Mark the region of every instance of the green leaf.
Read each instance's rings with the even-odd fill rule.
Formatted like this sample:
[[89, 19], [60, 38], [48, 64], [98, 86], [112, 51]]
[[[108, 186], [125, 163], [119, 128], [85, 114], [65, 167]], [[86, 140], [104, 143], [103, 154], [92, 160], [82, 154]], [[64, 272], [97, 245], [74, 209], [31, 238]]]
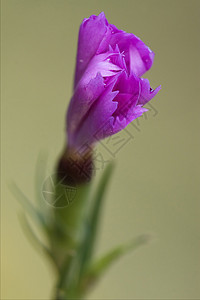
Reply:
[[47, 161], [48, 156], [46, 152], [45, 151], [41, 151], [38, 156], [35, 169], [35, 193], [37, 206], [38, 206], [43, 217], [46, 227], [50, 227], [50, 223], [51, 225], [53, 222], [53, 214], [52, 207], [46, 202], [42, 193], [43, 189], [43, 186], [46, 179]]
[[25, 214], [23, 213], [21, 213], [20, 216], [20, 221], [23, 229], [27, 237], [35, 248], [38, 250], [41, 250], [46, 254], [54, 261], [54, 258], [49, 248], [45, 245], [40, 240], [36, 235], [29, 222]]
[[25, 210], [37, 224], [39, 224], [46, 232], [46, 226], [43, 215], [34, 207], [30, 201], [25, 195], [14, 182], [10, 186], [10, 188], [13, 194], [21, 205], [22, 205]]
[[42, 185], [45, 179], [46, 174], [47, 162], [47, 154], [43, 152], [40, 152], [37, 159], [35, 173], [35, 183], [36, 199], [37, 199], [39, 204], [44, 203], [44, 200], [42, 196]]
[[141, 235], [136, 238], [132, 241], [127, 244], [118, 246], [109, 252], [107, 254], [91, 265], [85, 273], [82, 280], [81, 286], [81, 290], [84, 292], [88, 289], [91, 284], [94, 284], [100, 277], [114, 262], [125, 254], [131, 251], [135, 250], [141, 246], [146, 244], [151, 240], [151, 236], [149, 235]]
[[99, 223], [100, 214], [105, 192], [107, 187], [114, 167], [113, 163], [110, 163], [105, 170], [100, 181], [93, 200], [94, 201], [93, 206], [93, 207], [85, 225], [85, 232], [81, 247], [80, 248], [81, 263], [80, 276], [81, 278], [81, 275], [84, 271], [92, 257], [94, 248], [95, 241], [97, 237], [97, 231]]

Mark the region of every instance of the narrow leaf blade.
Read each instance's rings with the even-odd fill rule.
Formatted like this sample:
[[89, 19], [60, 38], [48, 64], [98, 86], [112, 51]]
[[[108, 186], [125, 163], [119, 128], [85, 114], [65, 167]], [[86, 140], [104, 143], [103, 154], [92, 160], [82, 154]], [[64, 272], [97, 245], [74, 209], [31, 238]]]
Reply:
[[114, 167], [113, 163], [110, 163], [105, 170], [100, 181], [96, 192], [94, 198], [93, 208], [89, 217], [88, 221], [85, 225], [85, 234], [80, 251], [81, 251], [81, 272], [79, 273], [82, 273], [87, 265], [91, 259], [93, 254], [94, 246], [97, 235], [97, 231], [99, 223], [99, 220], [105, 192], [107, 187]]
[[91, 266], [86, 272], [83, 277], [81, 285], [81, 289], [85, 292], [88, 288], [88, 287], [95, 283], [101, 276], [111, 265], [125, 254], [126, 254], [131, 251], [133, 251], [137, 249], [141, 246], [147, 244], [151, 240], [151, 236], [149, 235], [141, 235], [136, 238], [132, 241], [127, 244], [118, 246], [109, 252], [97, 261], [91, 265]]
[[30, 240], [34, 247], [41, 250], [47, 254], [48, 254], [49, 258], [50, 256], [52, 260], [53, 259], [52, 254], [49, 248], [45, 245], [42, 242], [36, 235], [29, 222], [25, 214], [23, 213], [21, 213], [20, 216], [20, 220], [22, 227], [24, 231], [27, 236], [28, 239]]
[[46, 228], [45, 225], [44, 219], [42, 214], [34, 207], [30, 201], [20, 189], [15, 183], [12, 183], [10, 186], [11, 191], [18, 201], [29, 215], [30, 215], [33, 220], [44, 228]]

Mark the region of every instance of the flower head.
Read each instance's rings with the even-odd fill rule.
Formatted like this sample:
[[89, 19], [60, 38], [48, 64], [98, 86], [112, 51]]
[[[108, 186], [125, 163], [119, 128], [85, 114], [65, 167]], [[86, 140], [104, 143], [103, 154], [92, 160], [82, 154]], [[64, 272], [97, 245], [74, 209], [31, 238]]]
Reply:
[[150, 69], [153, 63], [154, 53], [135, 35], [118, 29], [113, 25], [108, 23], [103, 12], [97, 16], [93, 15], [88, 19], [84, 19], [80, 27], [74, 85], [74, 90], [67, 114], [67, 123], [68, 147], [74, 149], [82, 147], [86, 144], [92, 145], [99, 140], [114, 134], [126, 127], [130, 122], [139, 117], [148, 109], [142, 107], [155, 96], [161, 87], [156, 88], [155, 90], [151, 89], [148, 79], [140, 78], [144, 73]]

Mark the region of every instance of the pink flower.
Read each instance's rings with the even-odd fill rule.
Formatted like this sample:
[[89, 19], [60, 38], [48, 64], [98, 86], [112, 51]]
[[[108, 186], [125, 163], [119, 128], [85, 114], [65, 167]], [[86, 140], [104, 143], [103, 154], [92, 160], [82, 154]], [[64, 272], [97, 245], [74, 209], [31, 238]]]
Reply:
[[148, 79], [140, 78], [144, 73], [150, 69], [153, 63], [154, 53], [135, 35], [118, 29], [113, 25], [108, 23], [103, 12], [98, 16], [92, 15], [89, 19], [84, 19], [80, 27], [78, 45], [76, 68], [74, 84], [74, 90], [67, 114], [67, 123], [68, 147], [72, 149], [76, 149], [83, 146], [84, 144], [93, 145], [99, 140], [116, 133], [124, 128], [135, 119], [139, 117], [147, 110], [143, 106], [155, 96], [161, 88], [160, 86], [153, 91], [150, 86]]

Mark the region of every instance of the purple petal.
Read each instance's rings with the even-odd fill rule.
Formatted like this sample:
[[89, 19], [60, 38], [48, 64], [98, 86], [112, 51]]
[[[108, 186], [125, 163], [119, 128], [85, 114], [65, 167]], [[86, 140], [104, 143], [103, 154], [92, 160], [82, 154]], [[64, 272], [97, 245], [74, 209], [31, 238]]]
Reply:
[[130, 107], [136, 106], [136, 105], [138, 101], [139, 94], [134, 95], [130, 94], [124, 94], [120, 93], [115, 97], [114, 101], [118, 102], [118, 105], [116, 110], [113, 115], [115, 118], [119, 118], [121, 120], [125, 118], [126, 118], [127, 112], [129, 111]]
[[78, 85], [72, 98], [70, 102], [70, 103], [67, 114], [67, 127], [69, 138], [69, 142], [70, 144], [71, 137], [77, 128], [78, 125], [81, 121], [90, 108], [91, 106], [99, 97], [105, 89], [104, 84], [103, 78], [100, 73], [97, 73], [96, 77], [92, 79], [87, 83], [82, 85]]
[[148, 79], [142, 79], [144, 78], [140, 79], [141, 89], [140, 97], [138, 103], [142, 105], [144, 105], [148, 102], [158, 93], [161, 88], [161, 86], [158, 86], [155, 90], [151, 89], [150, 84]]
[[110, 44], [113, 48], [117, 43], [121, 52], [124, 52], [125, 56], [126, 63], [128, 67], [130, 72], [134, 73], [138, 76], [142, 76], [145, 72], [149, 70], [153, 64], [154, 54], [138, 37], [133, 34], [124, 32], [125, 31], [117, 31], [116, 26], [115, 28], [115, 32], [117, 32], [112, 35], [110, 42]]
[[120, 119], [119, 115], [115, 120], [113, 127], [113, 134], [114, 134], [122, 130], [130, 123], [135, 119], [141, 116], [144, 112], [148, 111], [148, 109], [141, 107], [143, 106], [138, 105], [128, 110], [126, 117], [124, 119]]
[[113, 89], [114, 83], [109, 86], [104, 91], [99, 98], [93, 105], [88, 113], [77, 129], [75, 136], [73, 147], [78, 148], [76, 147], [81, 147], [86, 143], [90, 144], [94, 143], [98, 140], [104, 138], [112, 133], [112, 124], [114, 119], [112, 116], [117, 107], [117, 102], [112, 101], [118, 93], [118, 91], [112, 91]]
[[110, 41], [112, 33], [112, 30], [109, 25], [108, 27], [107, 25], [105, 34], [97, 50], [96, 54], [101, 54], [99, 53], [107, 52], [109, 48]]
[[98, 54], [100, 55], [95, 55], [89, 64], [83, 76], [80, 81], [80, 82], [83, 80], [89, 80], [86, 78], [90, 78], [96, 76], [96, 75], [99, 71], [103, 77], [107, 77], [112, 76], [116, 74], [116, 72], [121, 71], [121, 68], [117, 65], [112, 63], [112, 56], [116, 56], [116, 54], [114, 53], [106, 52], [108, 53]]
[[131, 74], [128, 76], [127, 72], [124, 71], [124, 72], [120, 74], [119, 78], [114, 88], [115, 89], [120, 91], [120, 93], [126, 93], [134, 95], [139, 93], [140, 91], [140, 78], [137, 77], [133, 74]]
[[97, 16], [91, 15], [89, 19], [84, 19], [80, 27], [79, 34], [78, 45], [77, 60], [75, 76], [75, 87], [85, 70], [88, 64], [93, 57], [96, 53], [98, 49], [105, 37], [107, 30], [108, 23], [103, 12]]

